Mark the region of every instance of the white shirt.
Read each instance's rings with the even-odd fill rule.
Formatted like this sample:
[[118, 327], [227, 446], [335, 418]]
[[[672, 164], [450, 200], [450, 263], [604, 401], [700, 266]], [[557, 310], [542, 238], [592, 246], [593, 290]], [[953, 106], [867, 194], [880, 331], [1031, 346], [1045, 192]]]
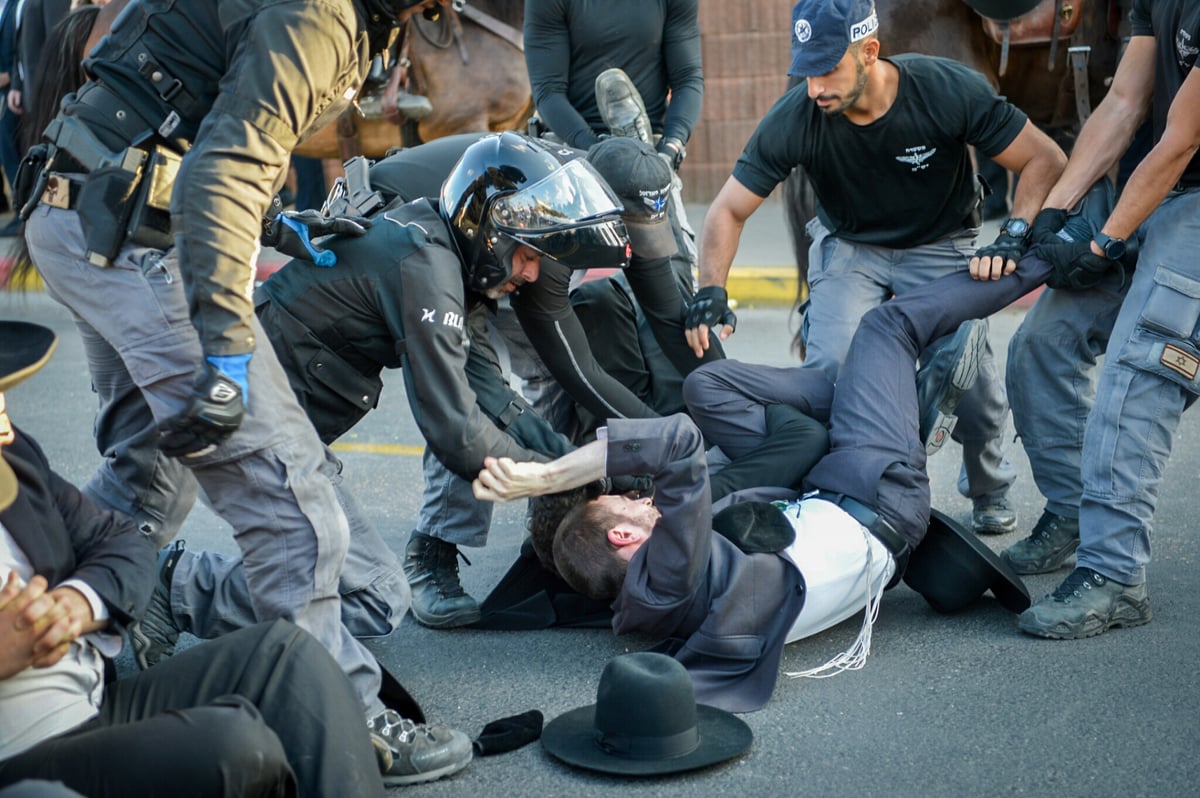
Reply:
[[[107, 633], [92, 633], [74, 641], [66, 655], [57, 664], [44, 668], [29, 668], [0, 682], [0, 760], [7, 759], [45, 740], [73, 729], [98, 714], [104, 691], [104, 653], [113, 656], [121, 649], [121, 636]], [[15, 571], [24, 584], [34, 576], [33, 567], [8, 530], [0, 523], [0, 584], [7, 580], [9, 572]], [[107, 608], [91, 586], [71, 578], [58, 586], [72, 586], [87, 598], [96, 620], [108, 619]]]

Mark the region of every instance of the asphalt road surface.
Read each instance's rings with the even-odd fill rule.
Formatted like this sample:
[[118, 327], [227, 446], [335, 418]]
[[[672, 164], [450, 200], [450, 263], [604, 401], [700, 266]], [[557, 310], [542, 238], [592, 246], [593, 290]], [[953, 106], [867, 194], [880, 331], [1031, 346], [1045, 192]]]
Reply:
[[[782, 678], [767, 708], [744, 717], [756, 736], [750, 751], [728, 763], [685, 775], [648, 779], [620, 779], [594, 775], [562, 765], [535, 744], [505, 755], [477, 760], [454, 778], [393, 791], [416, 796], [838, 796], [1191, 796], [1200, 794], [1200, 694], [1198, 687], [1200, 583], [1196, 576], [1200, 414], [1185, 416], [1162, 488], [1149, 579], [1154, 617], [1152, 624], [1083, 641], [1048, 641], [1024, 636], [990, 594], [962, 615], [940, 616], [904, 584], [885, 595], [866, 668], [819, 681]], [[486, 721], [537, 708], [549, 718], [593, 701], [600, 672], [610, 656], [647, 647], [651, 640], [615, 637], [605, 630], [527, 632], [430, 631], [410, 621], [388, 639], [369, 643], [436, 720], [476, 735]], [[58, 470], [79, 483], [97, 463], [90, 427], [95, 406], [79, 339], [67, 314], [44, 295], [0, 294], [0, 317], [35, 320], [57, 329], [62, 343], [48, 368], [9, 395], [9, 409], [17, 423], [40, 440]], [[412, 422], [398, 375], [391, 374], [381, 407], [344, 439], [364, 450], [343, 452], [351, 485], [366, 511], [395, 549], [401, 553], [420, 506], [420, 436]], [[462, 569], [465, 588], [481, 600], [514, 559], [523, 534], [523, 504], [497, 508], [488, 547], [467, 552], [472, 564]], [[728, 346], [731, 356], [778, 364], [792, 363], [788, 345], [795, 318], [784, 309], [742, 309], [738, 331]], [[786, 647], [783, 671], [812, 668], [843, 650], [858, 634], [859, 617], [816, 637]], [[930, 461], [936, 507], [965, 519], [971, 506], [954, 491], [960, 452], [950, 445]], [[1018, 441], [1009, 452], [1021, 475], [1012, 495], [1021, 515], [1020, 532], [988, 541], [998, 550], [1026, 534], [1042, 507]], [[182, 533], [189, 547], [235, 551], [228, 527], [203, 507], [196, 508]], [[1001, 356], [1021, 313], [1007, 310], [993, 319], [993, 341]], [[1053, 589], [1068, 571], [1027, 579], [1035, 598]]]

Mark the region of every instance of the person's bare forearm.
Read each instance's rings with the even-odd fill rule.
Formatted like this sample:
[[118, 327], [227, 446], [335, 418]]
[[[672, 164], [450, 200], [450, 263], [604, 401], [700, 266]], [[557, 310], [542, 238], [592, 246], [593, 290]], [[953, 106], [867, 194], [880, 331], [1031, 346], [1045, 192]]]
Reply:
[[507, 458], [485, 458], [484, 467], [473, 483], [474, 494], [478, 499], [499, 502], [505, 502], [528, 497], [560, 492], [583, 486], [605, 476], [606, 441], [596, 440], [548, 463], [517, 462]]

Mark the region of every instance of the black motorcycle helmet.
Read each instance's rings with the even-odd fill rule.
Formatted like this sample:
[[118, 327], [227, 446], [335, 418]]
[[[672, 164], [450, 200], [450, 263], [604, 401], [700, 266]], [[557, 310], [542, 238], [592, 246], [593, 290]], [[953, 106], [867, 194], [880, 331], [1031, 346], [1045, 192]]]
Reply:
[[567, 148], [558, 149], [516, 133], [506, 132], [482, 138], [468, 147], [443, 184], [440, 199], [441, 213], [450, 225], [463, 260], [469, 287], [479, 293], [503, 284], [510, 276], [510, 253], [516, 244], [524, 244], [572, 269], [623, 268], [628, 262], [630, 251], [628, 235], [620, 216], [623, 205], [592, 166]]

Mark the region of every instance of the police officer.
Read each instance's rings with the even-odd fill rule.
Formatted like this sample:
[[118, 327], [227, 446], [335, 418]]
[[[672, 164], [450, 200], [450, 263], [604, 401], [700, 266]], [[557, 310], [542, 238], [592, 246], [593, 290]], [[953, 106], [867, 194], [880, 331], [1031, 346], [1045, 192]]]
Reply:
[[[147, 406], [162, 429], [161, 450], [189, 466], [217, 510], [235, 529], [257, 618], [291, 617], [327, 647], [350, 677], [370, 719], [385, 781], [395, 783], [436, 778], [464, 767], [470, 759], [470, 742], [462, 733], [436, 728], [419, 735], [379, 700], [380, 666], [341, 622], [337, 585], [347, 546], [348, 522], [337, 500], [319, 439], [296, 402], [270, 347], [260, 344], [250, 293], [260, 221], [283, 177], [289, 154], [299, 138], [329, 121], [348, 105], [366, 75], [372, 55], [385, 51], [399, 23], [442, 0], [336, 0], [318, 5], [298, 2], [250, 3], [234, 8], [214, 1], [133, 0], [84, 64], [90, 81], [67, 99], [44, 135], [49, 158], [33, 188], [25, 236], [50, 293], [72, 311], [83, 336], [102, 415], [143, 415]], [[135, 514], [143, 496], [170, 494], [124, 484], [120, 474], [147, 451], [116, 442], [105, 468], [103, 504]], [[42, 151], [32, 154], [27, 169], [36, 169]]]
[[[1075, 567], [1056, 589], [1020, 616], [1019, 629], [1035, 636], [1060, 639], [1091, 637], [1114, 627], [1141, 625], [1153, 618], [1145, 578], [1158, 491], [1181, 415], [1200, 395], [1200, 267], [1195, 254], [1200, 242], [1200, 121], [1198, 56], [1200, 6], [1187, 0], [1135, 1], [1130, 17], [1131, 37], [1108, 94], [1084, 126], [1062, 177], [1047, 196], [1043, 213], [1061, 219], [1092, 183], [1114, 166], [1144, 120], [1152, 123], [1154, 144], [1132, 173], [1113, 209], [1093, 236], [1043, 246], [1043, 256], [1068, 278], [1066, 286], [1089, 288], [1083, 295], [1049, 291], [1047, 311], [1024, 339], [1011, 345], [1024, 363], [1048, 368], [1041, 383], [1010, 382], [1011, 390], [1027, 391], [1021, 421], [1033, 431], [1051, 429], [1047, 414], [1054, 412], [1059, 420], [1049, 441], [1024, 439], [1048, 507], [1030, 537], [1007, 549], [1004, 556], [1023, 573], [1056, 571], [1075, 553]], [[1090, 347], [1104, 344], [1107, 324], [1111, 329], [1092, 407], [1077, 386], [1086, 381]], [[1122, 302], [1120, 286], [1127, 278], [1119, 264], [1137, 233], [1142, 237], [1137, 268]], [[1074, 358], [1030, 352], [1049, 337]]]
[[[724, 287], [745, 221], [795, 166], [804, 166], [818, 199], [817, 217], [809, 223], [811, 246], [810, 299], [802, 329], [807, 348], [806, 368], [820, 368], [835, 382], [860, 319], [868, 309], [942, 275], [969, 269], [979, 228], [972, 214], [978, 198], [968, 144], [1021, 175], [1011, 222], [994, 244], [978, 251], [990, 274], [1012, 269], [1026, 248], [1029, 223], [1065, 163], [1065, 155], [1016, 108], [997, 96], [981, 75], [949, 60], [908, 54], [885, 59], [879, 57], [878, 20], [872, 0], [801, 0], [793, 10], [793, 75], [806, 79], [780, 99], [760, 123], [705, 218], [700, 259], [700, 287], [688, 311], [688, 337], [696, 353], [733, 332], [734, 320]], [[964, 445], [965, 493], [973, 499], [973, 529], [995, 534], [1015, 530], [1017, 516], [1005, 498], [1016, 475], [1002, 453], [1007, 404], [989, 353], [983, 379], [964, 398], [955, 435]]]
[[[405, 570], [414, 592], [413, 615], [422, 623], [437, 627], [464, 625], [478, 619], [478, 605], [462, 591], [457, 574], [458, 544], [484, 545], [491, 508], [453, 490], [455, 481], [465, 490], [487, 454], [506, 450], [535, 461], [550, 460], [573, 448], [509, 388], [488, 338], [486, 320], [491, 301], [537, 281], [543, 264], [552, 262], [562, 269], [623, 268], [629, 255], [621, 204], [597, 173], [575, 153], [512, 133], [473, 138], [445, 179], [437, 200], [396, 198], [374, 216], [365, 236], [334, 239], [329, 245], [339, 264], [330, 270], [296, 259], [270, 278], [258, 292], [258, 313], [300, 401], [327, 444], [354, 425], [379, 399], [383, 368], [402, 368], [410, 407], [428, 446], [425, 456], [426, 489], [420, 522], [406, 549]], [[409, 181], [396, 174], [403, 191], [420, 195], [421, 174]], [[455, 145], [434, 143], [425, 164]], [[394, 188], [385, 168], [381, 181]]]

